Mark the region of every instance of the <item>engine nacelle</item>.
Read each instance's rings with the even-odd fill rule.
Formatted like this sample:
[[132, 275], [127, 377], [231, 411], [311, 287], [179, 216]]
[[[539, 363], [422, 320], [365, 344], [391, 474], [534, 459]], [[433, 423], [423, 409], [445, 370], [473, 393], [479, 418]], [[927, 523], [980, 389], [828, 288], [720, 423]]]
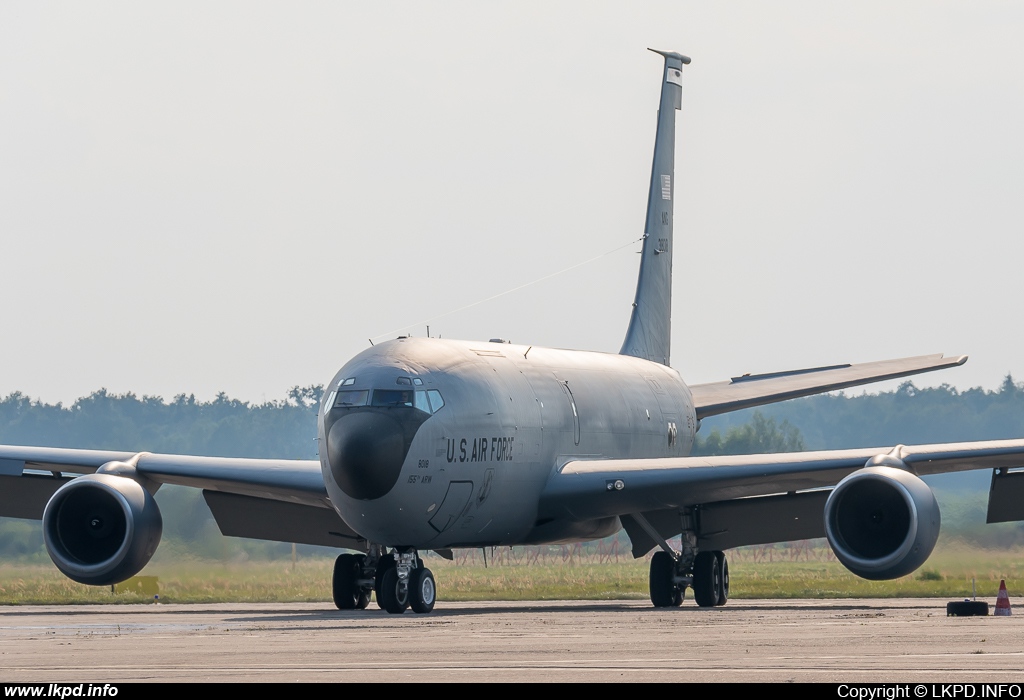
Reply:
[[57, 490], [46, 505], [43, 516], [43, 536], [49, 555], [59, 570], [74, 581], [91, 585], [110, 585], [127, 579], [139, 572], [149, 561], [157, 548], [162, 534], [162, 519], [153, 496], [136, 481], [125, 477], [97, 473], [76, 478]]
[[837, 558], [851, 571], [861, 577], [872, 580], [894, 579], [911, 573], [923, 564], [931, 554], [940, 531], [940, 512], [932, 491], [920, 478], [908, 471], [890, 466], [868, 466], [849, 475], [837, 485], [827, 500], [824, 515], [826, 536]]

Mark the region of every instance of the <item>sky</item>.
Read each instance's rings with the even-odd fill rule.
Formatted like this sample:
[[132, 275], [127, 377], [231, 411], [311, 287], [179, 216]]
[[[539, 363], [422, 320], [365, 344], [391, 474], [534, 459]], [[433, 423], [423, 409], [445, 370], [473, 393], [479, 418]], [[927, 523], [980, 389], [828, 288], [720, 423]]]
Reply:
[[[736, 375], [942, 352], [971, 355], [966, 366], [915, 379], [916, 384], [997, 387], [1008, 371], [1024, 380], [1024, 346], [1019, 285], [1024, 181], [1024, 4], [1007, 2], [644, 2], [303, 2], [7, 2], [0, 9], [0, 394], [16, 391], [50, 402], [70, 402], [95, 390], [209, 399], [221, 391], [246, 401], [281, 400], [291, 386], [323, 383], [370, 342], [406, 333], [468, 339], [507, 338], [519, 343], [617, 352], [634, 293], [662, 66], [649, 47], [689, 54], [677, 127], [672, 365], [692, 384]], [[462, 308], [539, 279], [514, 293]]]

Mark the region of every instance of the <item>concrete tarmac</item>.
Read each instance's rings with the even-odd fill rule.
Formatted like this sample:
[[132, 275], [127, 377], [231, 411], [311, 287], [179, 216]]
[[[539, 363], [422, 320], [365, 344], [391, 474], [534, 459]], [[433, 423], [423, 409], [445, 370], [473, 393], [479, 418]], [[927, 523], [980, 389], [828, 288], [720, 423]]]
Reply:
[[689, 600], [679, 609], [655, 609], [643, 601], [482, 602], [440, 603], [431, 615], [388, 615], [372, 604], [367, 611], [341, 612], [324, 603], [276, 604], [19, 606], [0, 607], [0, 680], [8, 682], [262, 681], [474, 681], [691, 681], [966, 682], [1011, 683], [1024, 681], [1024, 610], [1011, 617], [946, 618], [945, 600], [905, 599], [901, 600], [734, 600], [722, 608], [699, 609]]

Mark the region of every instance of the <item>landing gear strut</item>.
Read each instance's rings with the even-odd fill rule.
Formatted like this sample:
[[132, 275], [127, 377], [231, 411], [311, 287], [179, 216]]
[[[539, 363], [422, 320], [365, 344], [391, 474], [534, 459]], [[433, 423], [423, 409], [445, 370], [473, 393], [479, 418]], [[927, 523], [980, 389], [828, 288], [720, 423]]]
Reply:
[[431, 571], [424, 566], [415, 549], [407, 548], [396, 549], [388, 553], [385, 547], [373, 545], [366, 554], [341, 554], [335, 562], [333, 581], [333, 595], [336, 606], [343, 610], [363, 609], [367, 607], [371, 592], [375, 594], [379, 607], [389, 613], [400, 614], [411, 607], [416, 613], [427, 613], [433, 610], [436, 599], [436, 583]]

